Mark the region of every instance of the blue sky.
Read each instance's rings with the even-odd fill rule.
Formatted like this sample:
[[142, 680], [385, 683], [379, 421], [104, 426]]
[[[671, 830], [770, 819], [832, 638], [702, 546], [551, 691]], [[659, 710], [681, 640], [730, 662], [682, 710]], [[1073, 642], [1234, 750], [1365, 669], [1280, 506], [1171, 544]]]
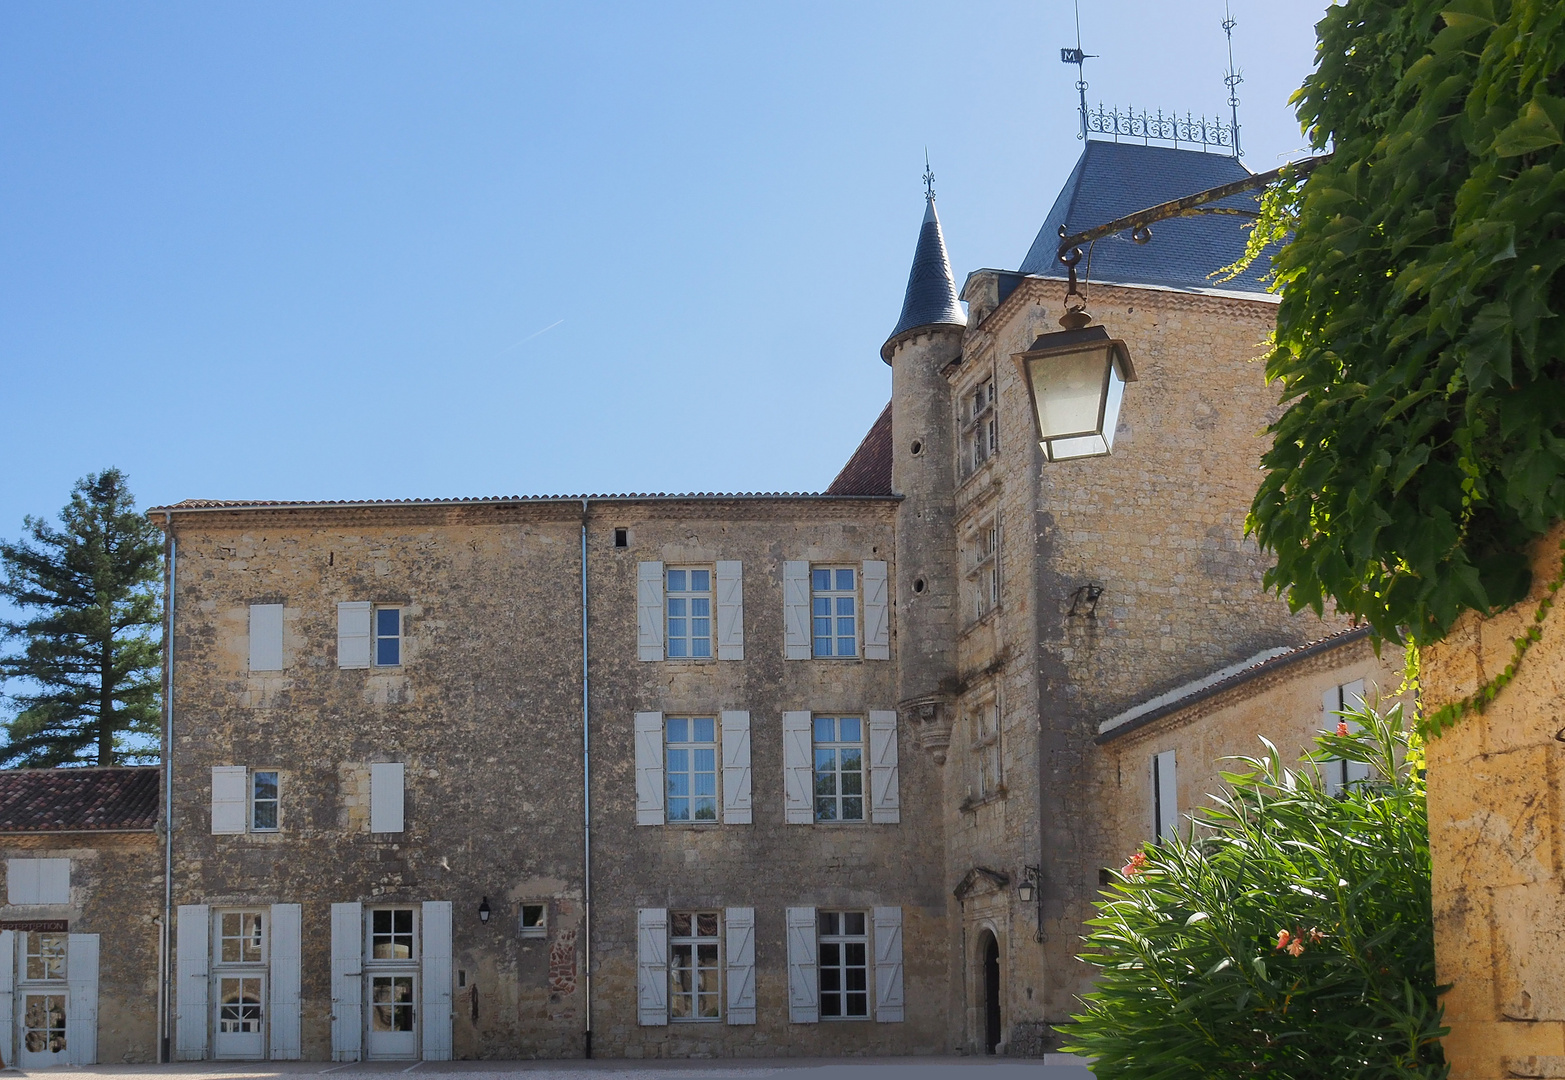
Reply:
[[[100, 3], [11, 1], [0, 7], [0, 454], [0, 536], [17, 537], [24, 513], [55, 515], [77, 476], [114, 464], [127, 471], [142, 506], [188, 498], [368, 498], [625, 491], [818, 490], [830, 480], [889, 396], [889, 374], [877, 351], [896, 319], [919, 221], [926, 145], [955, 272], [1018, 265], [1077, 155], [1074, 71], [1057, 54], [1076, 39], [1069, 2], [537, 3]], [[1083, 5], [1093, 101], [1224, 112], [1222, 0], [1100, 0]], [[1234, 0], [1247, 165], [1270, 169], [1304, 146], [1286, 99], [1309, 70], [1322, 0]]]

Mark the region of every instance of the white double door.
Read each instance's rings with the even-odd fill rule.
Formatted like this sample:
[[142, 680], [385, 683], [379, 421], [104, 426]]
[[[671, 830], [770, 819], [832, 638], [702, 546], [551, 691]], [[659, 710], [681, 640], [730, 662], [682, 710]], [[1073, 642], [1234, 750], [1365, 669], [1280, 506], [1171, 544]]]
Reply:
[[449, 1060], [451, 1056], [452, 943], [451, 902], [426, 901], [401, 905], [369, 906], [356, 902], [332, 904], [332, 1053], [335, 1061], [378, 1060]]
[[232, 1060], [295, 1060], [301, 1056], [301, 908], [299, 904], [282, 903], [244, 908], [211, 908], [206, 905], [179, 906], [176, 939], [175, 1060], [227, 1059]]

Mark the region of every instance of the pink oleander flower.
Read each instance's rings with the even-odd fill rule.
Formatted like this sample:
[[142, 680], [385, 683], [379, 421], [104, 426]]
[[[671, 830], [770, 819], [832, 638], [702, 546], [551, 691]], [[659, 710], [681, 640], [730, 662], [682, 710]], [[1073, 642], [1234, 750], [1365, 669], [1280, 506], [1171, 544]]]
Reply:
[[1347, 723], [1344, 721], [1337, 724], [1336, 734], [1341, 737], [1346, 737], [1350, 735], [1350, 731]]
[[1127, 877], [1134, 876], [1145, 871], [1148, 860], [1143, 852], [1137, 852], [1131, 856], [1128, 863], [1121, 871], [1121, 875]]
[[1286, 929], [1278, 931], [1276, 949], [1281, 950], [1288, 948], [1291, 937], [1291, 933]]
[[1296, 939], [1290, 944], [1289, 944], [1286, 951], [1292, 956], [1297, 957], [1301, 955], [1305, 947], [1302, 939]]

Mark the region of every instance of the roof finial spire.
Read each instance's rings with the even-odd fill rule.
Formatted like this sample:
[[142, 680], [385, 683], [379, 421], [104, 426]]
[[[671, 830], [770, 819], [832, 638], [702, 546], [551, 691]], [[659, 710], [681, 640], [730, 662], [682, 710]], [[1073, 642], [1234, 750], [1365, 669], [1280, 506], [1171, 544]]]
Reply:
[[1241, 73], [1235, 68], [1233, 55], [1232, 34], [1236, 21], [1231, 14], [1230, 4], [1225, 0], [1225, 18], [1222, 24], [1227, 37], [1229, 60], [1228, 69], [1223, 80], [1229, 91], [1228, 103], [1231, 109], [1232, 141], [1233, 156], [1237, 158], [1243, 155], [1240, 146], [1237, 106], [1240, 102], [1237, 92], [1237, 86], [1243, 81]]
[[1074, 48], [1061, 48], [1060, 57], [1063, 63], [1075, 63], [1078, 67], [1076, 86], [1079, 96], [1079, 139], [1086, 141], [1088, 130], [1088, 111], [1085, 93], [1088, 87], [1084, 72], [1084, 60], [1090, 58], [1095, 58], [1093, 54], [1086, 54], [1082, 48], [1079, 9], [1079, 0], [1075, 1], [1076, 43]]
[[929, 160], [928, 151], [926, 146], [926, 170], [922, 178], [926, 186], [926, 200], [932, 203], [935, 199], [934, 184], [935, 179], [935, 175], [932, 171]]

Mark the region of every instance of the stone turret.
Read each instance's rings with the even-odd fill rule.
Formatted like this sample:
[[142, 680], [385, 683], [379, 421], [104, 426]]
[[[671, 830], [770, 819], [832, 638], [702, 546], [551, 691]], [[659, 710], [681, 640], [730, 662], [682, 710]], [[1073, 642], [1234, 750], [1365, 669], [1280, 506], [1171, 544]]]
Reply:
[[900, 317], [881, 354], [893, 370], [892, 413], [892, 489], [904, 498], [898, 509], [896, 531], [896, 601], [899, 642], [899, 713], [941, 761], [950, 731], [949, 705], [956, 681], [957, 578], [954, 521], [954, 441], [953, 403], [943, 369], [960, 357], [966, 318], [960, 305], [933, 197], [929, 194]]

